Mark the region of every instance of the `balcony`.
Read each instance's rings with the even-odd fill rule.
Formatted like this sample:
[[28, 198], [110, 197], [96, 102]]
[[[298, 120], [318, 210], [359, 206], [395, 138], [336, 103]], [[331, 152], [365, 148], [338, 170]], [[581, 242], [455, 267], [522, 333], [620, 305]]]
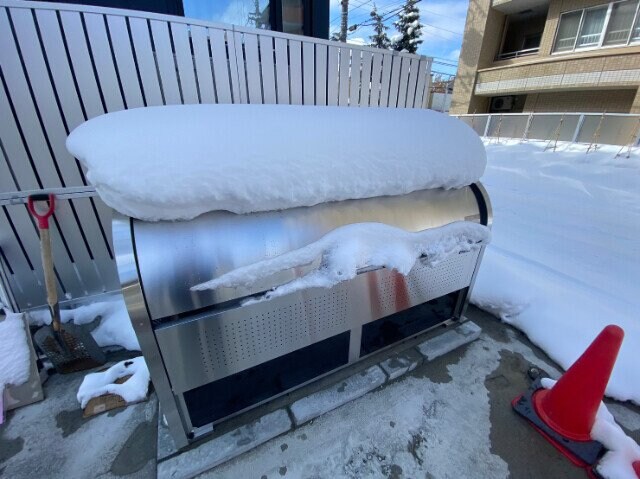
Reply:
[[514, 59], [526, 56], [536, 55], [539, 51], [542, 34], [544, 30], [548, 8], [548, 4], [535, 5], [516, 12], [511, 13], [506, 16], [500, 49], [495, 58], [497, 60], [501, 60]]

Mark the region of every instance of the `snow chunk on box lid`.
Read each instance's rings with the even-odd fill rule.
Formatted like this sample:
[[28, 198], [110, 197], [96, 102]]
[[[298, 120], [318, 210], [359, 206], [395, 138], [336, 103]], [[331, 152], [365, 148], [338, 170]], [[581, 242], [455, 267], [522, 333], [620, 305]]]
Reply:
[[225, 210], [237, 213], [277, 210], [341, 200], [404, 194], [418, 190], [436, 188], [457, 188], [476, 182], [484, 172], [486, 161], [484, 146], [474, 131], [459, 120], [430, 110], [418, 109], [356, 108], [278, 105], [175, 105], [124, 110], [94, 118], [76, 128], [67, 139], [67, 149], [87, 167], [87, 177], [107, 204], [124, 214], [144, 220], [167, 220], [190, 219], [208, 211]]

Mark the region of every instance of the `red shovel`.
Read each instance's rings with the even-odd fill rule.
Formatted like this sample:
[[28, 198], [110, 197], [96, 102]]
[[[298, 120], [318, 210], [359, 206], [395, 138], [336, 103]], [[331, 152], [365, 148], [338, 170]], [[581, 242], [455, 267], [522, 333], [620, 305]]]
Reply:
[[[49, 218], [53, 215], [55, 207], [55, 196], [50, 194], [29, 195], [27, 206], [29, 211], [37, 220], [41, 246], [41, 252], [47, 296], [47, 300], [52, 320], [51, 326], [44, 326], [35, 333], [34, 340], [51, 361], [58, 372], [67, 373], [92, 368], [105, 363], [106, 359], [104, 353], [96, 343], [91, 334], [79, 326], [69, 323], [63, 327], [60, 321], [60, 312], [57, 293], [57, 288], [52, 257], [49, 224]], [[35, 203], [48, 200], [48, 208], [43, 211], [37, 211]]]

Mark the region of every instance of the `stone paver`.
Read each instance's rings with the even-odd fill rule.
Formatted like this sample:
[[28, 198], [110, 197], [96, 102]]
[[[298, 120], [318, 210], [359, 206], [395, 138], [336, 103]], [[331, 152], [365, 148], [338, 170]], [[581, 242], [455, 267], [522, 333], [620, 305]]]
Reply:
[[284, 409], [279, 409], [262, 417], [254, 422], [247, 424], [225, 434], [186, 451], [180, 455], [174, 456], [159, 463], [157, 469], [159, 479], [176, 479], [191, 478], [262, 444], [288, 431], [293, 427], [288, 414]]
[[407, 350], [400, 352], [381, 362], [380, 366], [387, 374], [390, 380], [393, 380], [413, 370], [422, 363], [423, 358], [415, 349], [411, 348]]
[[471, 342], [477, 339], [480, 335], [482, 331], [480, 327], [471, 321], [467, 321], [456, 328], [429, 339], [417, 346], [420, 353], [424, 356], [426, 361], [430, 361], [447, 353], [463, 345]]
[[379, 366], [375, 365], [361, 372], [347, 378], [343, 381], [328, 388], [317, 392], [297, 401], [291, 405], [290, 409], [293, 415], [296, 426], [311, 420], [348, 402], [360, 397], [385, 383], [386, 377], [384, 373]]

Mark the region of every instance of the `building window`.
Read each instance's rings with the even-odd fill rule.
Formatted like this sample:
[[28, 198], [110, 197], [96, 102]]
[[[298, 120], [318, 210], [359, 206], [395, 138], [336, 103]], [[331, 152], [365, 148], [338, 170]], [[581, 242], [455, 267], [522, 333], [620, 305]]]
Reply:
[[599, 46], [607, 14], [608, 6], [586, 10], [583, 16], [583, 21], [577, 43], [576, 48]]
[[[210, 1], [194, 0], [184, 0], [184, 10], [187, 17], [222, 23], [276, 31], [328, 39], [329, 21], [330, 0], [214, 0]], [[109, 0], [113, 1], [125, 1], [123, 0]]]
[[304, 6], [302, 0], [282, 0], [282, 18], [283, 32], [302, 35], [304, 34]]
[[557, 52], [570, 51], [574, 49], [582, 15], [582, 11], [578, 12], [573, 12], [561, 15], [560, 25], [558, 29], [555, 50]]
[[626, 0], [591, 8], [564, 13], [561, 15], [554, 46], [553, 53], [570, 52], [585, 49], [625, 45], [640, 40], [640, 25], [638, 21], [638, 0]]
[[604, 40], [603, 45], [607, 46], [612, 45], [622, 45], [626, 44], [630, 34], [637, 5], [636, 0], [631, 0], [613, 4], [610, 18]]

